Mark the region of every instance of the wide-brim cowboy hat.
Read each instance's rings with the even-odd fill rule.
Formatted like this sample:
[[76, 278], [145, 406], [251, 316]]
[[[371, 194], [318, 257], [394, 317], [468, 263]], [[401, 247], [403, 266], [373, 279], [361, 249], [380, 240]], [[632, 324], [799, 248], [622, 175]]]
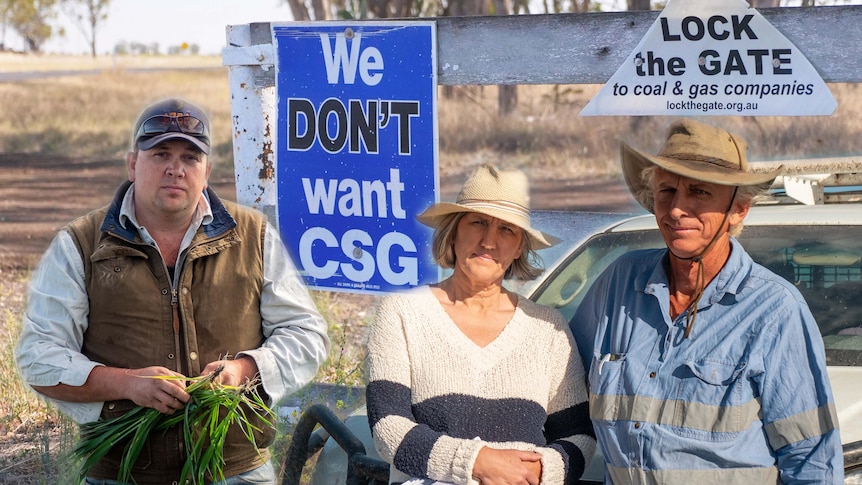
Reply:
[[667, 171], [689, 178], [705, 182], [730, 186], [742, 186], [763, 185], [766, 189], [783, 170], [783, 166], [768, 172], [750, 172], [747, 157], [748, 144], [745, 139], [728, 131], [690, 119], [684, 119], [672, 123], [667, 129], [665, 143], [657, 155], [651, 155], [622, 142], [621, 147], [621, 160], [624, 177], [631, 193], [648, 211], [653, 212], [653, 207], [646, 206], [639, 196], [644, 190], [649, 190], [640, 176], [643, 170], [651, 165], [656, 165]]
[[559, 242], [558, 238], [533, 228], [530, 221], [530, 205], [529, 184], [526, 174], [516, 169], [498, 169], [485, 163], [475, 169], [466, 180], [454, 203], [445, 202], [435, 203], [417, 217], [417, 221], [436, 229], [448, 214], [463, 212], [472, 212], [481, 213], [516, 225], [530, 235], [533, 241], [533, 249], [547, 248]]

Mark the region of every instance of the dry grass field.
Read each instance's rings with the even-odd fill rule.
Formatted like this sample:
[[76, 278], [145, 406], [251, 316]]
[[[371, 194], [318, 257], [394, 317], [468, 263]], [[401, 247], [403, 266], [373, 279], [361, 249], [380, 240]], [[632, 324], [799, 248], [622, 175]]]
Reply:
[[[235, 199], [228, 71], [217, 57], [98, 58], [33, 57], [0, 54], [0, 75], [13, 72], [72, 71], [63, 75], [0, 83], [0, 292], [0, 474], [0, 483], [62, 483], [64, 466], [61, 456], [74, 434], [68, 423], [21, 386], [11, 354], [18, 334], [28, 275], [55, 232], [66, 222], [106, 203], [125, 176], [122, 160], [130, 144], [131, 128], [141, 106], [167, 96], [183, 96], [204, 106], [212, 117], [214, 145], [212, 186], [225, 198]], [[578, 113], [600, 86], [522, 86], [516, 112], [505, 119], [497, 116], [495, 87], [455, 88], [456, 96], [439, 100], [441, 198], [451, 200], [469, 169], [482, 162], [521, 167], [532, 179], [534, 208], [626, 212], [638, 208], [621, 184], [616, 160], [620, 139], [652, 151], [657, 149], [669, 117], [625, 117], [579, 118]], [[751, 143], [750, 156], [752, 160], [820, 156], [844, 156], [862, 153], [860, 89], [854, 85], [830, 85], [840, 105], [831, 117], [791, 118], [765, 117], [732, 117], [705, 119], [745, 135]], [[332, 359], [319, 376], [319, 381], [361, 384], [362, 340], [369, 315], [367, 299], [319, 292], [314, 296], [330, 323], [334, 346]]]
[[53, 55], [49, 54], [37, 55], [27, 55], [5, 52], [0, 52], [0, 72], [31, 72], [54, 71], [83, 71], [101, 69], [114, 69], [169, 68], [218, 67], [222, 65], [221, 57], [217, 56], [101, 56], [94, 58], [87, 56]]

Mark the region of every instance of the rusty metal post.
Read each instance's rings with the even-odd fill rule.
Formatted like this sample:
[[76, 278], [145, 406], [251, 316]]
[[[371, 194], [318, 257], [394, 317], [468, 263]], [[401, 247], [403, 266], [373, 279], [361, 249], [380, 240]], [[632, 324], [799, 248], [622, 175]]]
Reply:
[[223, 64], [229, 68], [229, 76], [237, 202], [261, 210], [271, 221], [278, 228], [277, 211], [275, 139], [276, 118], [275, 109], [275, 55], [269, 23], [254, 23], [250, 24], [226, 26], [227, 47], [223, 50]]

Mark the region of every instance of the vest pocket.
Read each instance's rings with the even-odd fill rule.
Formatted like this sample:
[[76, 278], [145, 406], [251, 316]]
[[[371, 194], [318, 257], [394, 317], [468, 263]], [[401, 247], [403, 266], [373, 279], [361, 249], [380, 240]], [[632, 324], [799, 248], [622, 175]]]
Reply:
[[147, 256], [144, 252], [132, 247], [112, 245], [104, 245], [104, 244], [97, 247], [90, 257], [91, 263], [97, 263], [109, 260], [128, 257], [135, 258], [142, 258], [146, 260]]
[[[134, 402], [127, 400], [109, 401], [104, 404], [102, 410], [101, 417], [106, 420], [122, 416], [137, 406]], [[131, 436], [115, 445], [111, 449], [105, 456], [102, 462], [106, 464], [112, 469], [118, 469], [123, 457], [124, 449]], [[145, 442], [137, 459], [133, 467], [133, 471], [146, 469], [152, 465], [151, 438], [156, 435], [161, 436], [161, 433], [154, 433]]]
[[121, 285], [130, 277], [130, 271], [135, 269], [138, 261], [148, 259], [146, 254], [137, 249], [123, 246], [100, 245], [90, 257], [92, 272], [93, 284], [106, 288], [108, 292], [114, 287]]

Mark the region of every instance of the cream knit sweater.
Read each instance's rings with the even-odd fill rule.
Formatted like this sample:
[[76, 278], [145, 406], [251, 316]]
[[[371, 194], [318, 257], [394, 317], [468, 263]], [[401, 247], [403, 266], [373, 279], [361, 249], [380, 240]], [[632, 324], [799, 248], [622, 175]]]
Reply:
[[369, 336], [368, 351], [369, 383], [367, 390], [368, 415], [378, 454], [391, 464], [390, 483], [398, 483], [413, 477], [424, 477], [457, 484], [476, 485], [471, 473], [481, 446], [536, 451], [542, 455], [542, 485], [573, 483], [582, 473], [595, 451], [595, 441], [588, 413], [588, 399], [581, 360], [568, 326], [559, 312], [519, 296], [514, 316], [497, 338], [485, 347], [479, 347], [459, 330], [427, 286], [387, 297], [381, 301]]

